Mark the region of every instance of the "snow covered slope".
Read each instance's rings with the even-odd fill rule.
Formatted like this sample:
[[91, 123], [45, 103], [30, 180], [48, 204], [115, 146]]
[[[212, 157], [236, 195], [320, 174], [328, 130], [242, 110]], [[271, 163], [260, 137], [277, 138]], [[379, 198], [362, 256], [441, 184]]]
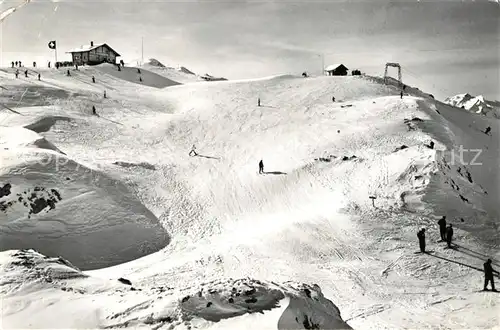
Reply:
[[[97, 172], [100, 192], [85, 211], [101, 221], [92, 223], [95, 231], [103, 234], [99, 245], [117, 240], [126, 245], [129, 238], [118, 233], [107, 233], [98, 225], [119, 220], [113, 216], [134, 202], [133, 215], [142, 214], [153, 223], [156, 218], [172, 239], [161, 251], [121, 265], [110, 257], [116, 266], [83, 272], [86, 277], [71, 279], [71, 293], [60, 291], [55, 283], [23, 285], [30, 271], [17, 264], [14, 250], [2, 253], [2, 278], [20, 277], [21, 282], [3, 281], [4, 306], [15, 306], [1, 312], [6, 327], [83, 327], [110, 326], [228, 329], [257, 328], [329, 328], [344, 321], [354, 328], [371, 329], [400, 328], [492, 328], [499, 323], [497, 294], [477, 291], [482, 288], [482, 264], [489, 256], [497, 269], [500, 265], [498, 217], [499, 175], [499, 124], [437, 101], [410, 86], [401, 100], [398, 87], [383, 84], [376, 78], [355, 76], [303, 78], [290, 75], [243, 81], [199, 82], [160, 89], [132, 83], [96, 68], [84, 68], [67, 78], [63, 72], [45, 71], [41, 83], [30, 78], [14, 79], [8, 68], [0, 74], [9, 95], [21, 95], [26, 88], [41, 95], [18, 108], [10, 96], [3, 98], [11, 108], [0, 111], [0, 124], [13, 130], [30, 129], [66, 155], [60, 157], [69, 162], [60, 170], [38, 168], [36, 173], [46, 173], [43, 183], [51, 189], [66, 190], [51, 211], [32, 215], [30, 220], [59, 215], [65, 198], [92, 180], [68, 169], [75, 163]], [[2, 169], [0, 184], [21, 182], [25, 186], [32, 183], [23, 170], [11, 171], [9, 166], [25, 167], [14, 156], [24, 153], [36, 136], [7, 142], [12, 150], [0, 150]], [[42, 247], [37, 248], [43, 255], [60, 255], [81, 269], [94, 269], [84, 250], [70, 251], [62, 236], [51, 241], [54, 246], [61, 240], [63, 249], [48, 252]], [[439, 242], [436, 220], [445, 213], [455, 228], [454, 248], [449, 249]], [[428, 230], [428, 254], [417, 254], [416, 231], [424, 225]], [[233, 279], [243, 279], [260, 293], [245, 303], [237, 299], [242, 281]], [[1, 213], [3, 227], [14, 226], [22, 208]], [[125, 214], [123, 223], [140, 227], [148, 222]], [[39, 235], [45, 231], [44, 222], [32, 222], [29, 230]], [[118, 278], [127, 278], [136, 290], [119, 288]], [[3, 245], [3, 249], [32, 248], [29, 239], [20, 246]], [[55, 310], [68, 312], [56, 321], [51, 316]], [[265, 174], [259, 176], [257, 164], [263, 158]], [[72, 198], [67, 205], [81, 207], [78, 199]], [[187, 155], [194, 143], [199, 156]], [[96, 105], [98, 116], [91, 116], [91, 105]], [[37, 148], [36, 152], [54, 153], [58, 151]], [[66, 177], [76, 181], [75, 186], [67, 186]], [[97, 80], [96, 85], [88, 81], [93, 74]], [[491, 125], [491, 136], [482, 132]], [[68, 93], [54, 97], [61, 88]], [[265, 314], [241, 314], [243, 310]], [[102, 99], [103, 90], [107, 90], [108, 98]], [[112, 254], [117, 247], [104, 252]]]
[[[296, 328], [317, 329], [352, 329], [341, 319], [339, 309], [324, 297], [318, 286], [299, 285], [292, 283], [281, 285], [248, 279], [230, 279], [209, 282], [181, 290], [162, 285], [138, 286], [126, 279], [120, 278], [105, 280], [86, 275], [63, 258], [48, 258], [32, 250], [0, 252], [0, 273], [2, 277], [2, 285], [0, 289], [2, 296], [2, 328], [24, 328], [30, 325], [37, 327], [50, 328], [58, 327], [75, 329], [84, 328], [177, 328], [181, 329], [196, 328], [212, 324], [214, 329], [242, 329], [241, 324], [255, 325], [262, 324], [258, 329], [292, 329]], [[27, 295], [33, 299], [30, 304], [26, 299]]]
[[446, 99], [445, 102], [446, 103], [459, 108], [463, 108], [471, 112], [483, 115], [487, 117], [493, 118], [500, 119], [500, 102], [488, 101], [481, 95], [475, 97], [467, 93], [464, 94], [459, 94], [452, 97]]

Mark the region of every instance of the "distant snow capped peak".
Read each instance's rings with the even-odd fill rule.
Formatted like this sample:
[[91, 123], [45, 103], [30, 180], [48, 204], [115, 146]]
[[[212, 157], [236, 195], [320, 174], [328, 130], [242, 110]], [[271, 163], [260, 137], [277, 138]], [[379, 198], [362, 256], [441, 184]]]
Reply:
[[467, 111], [483, 115], [489, 117], [500, 118], [500, 108], [496, 107], [494, 102], [486, 100], [483, 95], [473, 96], [468, 93], [463, 93], [465, 94], [460, 94], [447, 98], [444, 102], [453, 106], [467, 110]]

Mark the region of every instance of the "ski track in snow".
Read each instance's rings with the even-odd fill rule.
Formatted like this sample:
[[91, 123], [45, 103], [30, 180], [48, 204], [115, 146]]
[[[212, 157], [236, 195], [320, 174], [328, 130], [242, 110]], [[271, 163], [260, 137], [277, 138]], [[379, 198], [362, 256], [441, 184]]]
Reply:
[[[1, 311], [5, 327], [27, 326], [27, 317], [37, 326], [90, 327], [144, 327], [156, 329], [170, 325], [176, 328], [240, 328], [248, 322], [260, 322], [262, 328], [304, 327], [303, 322], [320, 322], [324, 328], [346, 326], [327, 322], [343, 318], [353, 328], [370, 329], [439, 327], [448, 328], [492, 328], [498, 325], [498, 297], [476, 291], [482, 287], [482, 263], [490, 256], [498, 270], [500, 262], [496, 200], [498, 196], [498, 124], [433, 100], [413, 88], [401, 101], [398, 89], [368, 77], [333, 77], [301, 78], [287, 75], [247, 81], [196, 82], [194, 77], [183, 77], [190, 83], [161, 89], [138, 84], [133, 69], [109, 74], [113, 67], [82, 67], [67, 78], [64, 70], [42, 70], [42, 82], [13, 78], [13, 68], [0, 71], [8, 95], [22, 94], [27, 83], [45, 99], [44, 103], [28, 97], [16, 112], [0, 111], [0, 124], [24, 136], [20, 141], [8, 134], [0, 135], [1, 184], [11, 180], [14, 189], [25, 189], [33, 182], [57, 186], [64, 198], [55, 208], [28, 220], [20, 207], [0, 214], [8, 236], [21, 223], [42, 237], [56, 228], [59, 234], [71, 227], [80, 248], [68, 254], [69, 245], [49, 250], [86, 269], [94, 269], [101, 259], [118, 258], [120, 248], [127, 253], [149, 240], [147, 234], [160, 223], [172, 240], [147, 242], [158, 252], [139, 252], [145, 257], [109, 268], [87, 271], [81, 277], [66, 279], [67, 271], [37, 255], [0, 253], [2, 279], [0, 291], [8, 308]], [[257, 301], [274, 300], [273, 307], [240, 307], [235, 293], [204, 293], [203, 288], [220, 292], [243, 283], [234, 279], [246, 279], [263, 290]], [[483, 149], [483, 166], [452, 164], [449, 155], [460, 146]], [[437, 218], [445, 213], [455, 226], [456, 249], [449, 249], [437, 242]], [[318, 284], [325, 298], [316, 300], [285, 284], [289, 281]], [[32, 165], [42, 158], [58, 154], [33, 142], [43, 138], [64, 153], [42, 167]], [[424, 225], [428, 230], [428, 255], [417, 254], [416, 230]], [[165, 69], [151, 69], [159, 87], [182, 75]], [[98, 234], [108, 225], [119, 225], [130, 234]], [[49, 315], [58, 308], [69, 312], [56, 321]], [[116, 282], [120, 276], [131, 280], [134, 290]], [[267, 174], [257, 174], [258, 160], [263, 158]], [[488, 122], [495, 137], [478, 133]], [[195, 144], [199, 157], [188, 157], [190, 145]], [[133, 238], [131, 226], [144, 231], [144, 236]], [[67, 217], [74, 206], [81, 218]], [[12, 264], [21, 257], [27, 270]], [[61, 97], [58, 89], [70, 92], [71, 97]], [[114, 246], [100, 254], [99, 249], [107, 244]], [[100, 117], [90, 115], [94, 104]], [[377, 196], [374, 209], [368, 196]], [[425, 146], [432, 140], [436, 143], [433, 150]], [[43, 296], [47, 303], [31, 303]], [[77, 207], [83, 200], [91, 207]], [[96, 244], [92, 252], [83, 247]], [[105, 88], [109, 98], [101, 98]], [[255, 105], [259, 96], [263, 106]]]

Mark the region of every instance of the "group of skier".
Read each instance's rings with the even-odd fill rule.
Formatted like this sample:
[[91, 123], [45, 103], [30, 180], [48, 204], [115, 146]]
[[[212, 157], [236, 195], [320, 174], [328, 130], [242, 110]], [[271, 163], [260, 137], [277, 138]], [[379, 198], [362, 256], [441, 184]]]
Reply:
[[[19, 76], [19, 69], [15, 69], [17, 70], [14, 72], [15, 77], [18, 78]], [[24, 72], [26, 78], [30, 77], [28, 75], [29, 73], [27, 69]], [[38, 80], [41, 80], [41, 74], [39, 73], [37, 74]]]
[[11, 64], [12, 68], [17, 67], [22, 67], [22, 62], [20, 61], [12, 61]]
[[[452, 248], [451, 244], [453, 236], [453, 229], [452, 224], [447, 224], [446, 220], [446, 216], [442, 216], [442, 217], [438, 222], [440, 234], [441, 241], [446, 241], [448, 248]], [[498, 291], [495, 289], [493, 273], [495, 272], [498, 273], [493, 269], [492, 264], [492, 260], [488, 259], [483, 265], [485, 274], [484, 289], [482, 290], [488, 291], [487, 287], [490, 282], [491, 284], [492, 291]], [[419, 242], [420, 249], [421, 253], [426, 253], [426, 245], [425, 228], [423, 228], [418, 231], [417, 235]]]

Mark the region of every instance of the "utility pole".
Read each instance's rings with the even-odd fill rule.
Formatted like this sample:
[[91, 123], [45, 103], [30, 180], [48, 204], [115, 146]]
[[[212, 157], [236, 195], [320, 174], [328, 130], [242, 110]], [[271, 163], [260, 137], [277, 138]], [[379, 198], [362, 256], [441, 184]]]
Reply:
[[320, 75], [322, 75], [323, 77], [324, 73], [324, 67], [325, 69], [324, 62], [324, 54], [323, 53], [317, 54], [315, 54], [321, 58], [321, 66], [322, 66], [321, 68]]
[[145, 64], [144, 63], [144, 44], [143, 39], [144, 39], [142, 36], [141, 43], [141, 65]]
[[325, 71], [323, 70], [325, 70], [324, 55], [325, 54], [322, 54], [320, 55], [322, 60], [322, 64], [321, 75], [323, 76]]

